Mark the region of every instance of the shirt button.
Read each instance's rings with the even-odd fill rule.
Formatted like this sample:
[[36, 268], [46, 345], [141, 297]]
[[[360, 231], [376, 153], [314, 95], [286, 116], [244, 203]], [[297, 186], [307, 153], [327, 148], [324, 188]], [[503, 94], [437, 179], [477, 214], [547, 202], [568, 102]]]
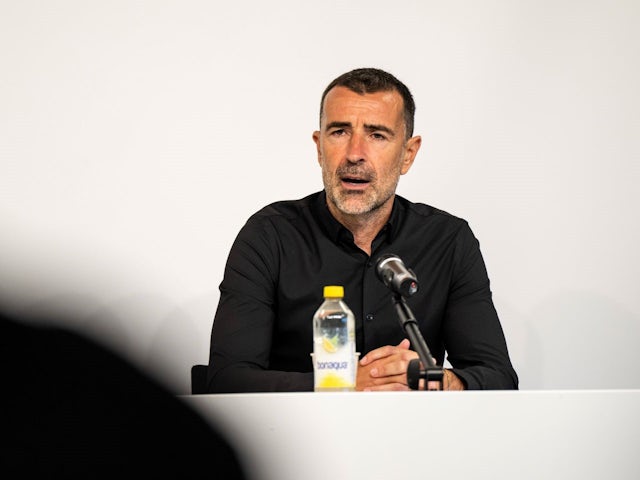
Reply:
[[370, 313], [368, 314], [367, 314], [365, 318], [366, 318], [367, 321], [372, 321], [374, 319], [374, 315]]

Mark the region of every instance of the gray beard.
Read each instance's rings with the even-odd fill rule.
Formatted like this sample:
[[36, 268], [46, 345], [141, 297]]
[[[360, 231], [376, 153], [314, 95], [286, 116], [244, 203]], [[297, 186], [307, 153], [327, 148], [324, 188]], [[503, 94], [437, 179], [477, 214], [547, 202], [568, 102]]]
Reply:
[[[377, 195], [367, 196], [367, 194], [359, 192], [355, 192], [346, 194], [336, 194], [327, 192], [331, 200], [339, 211], [347, 215], [361, 215], [373, 213], [384, 205], [394, 193], [395, 189], [389, 195], [384, 198], [381, 198]], [[351, 201], [355, 196], [361, 197], [356, 204], [352, 203]]]

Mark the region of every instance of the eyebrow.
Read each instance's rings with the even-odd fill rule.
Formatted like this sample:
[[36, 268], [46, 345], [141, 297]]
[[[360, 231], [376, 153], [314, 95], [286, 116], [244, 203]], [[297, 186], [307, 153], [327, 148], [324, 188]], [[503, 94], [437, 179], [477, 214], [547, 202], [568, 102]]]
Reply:
[[370, 132], [377, 131], [381, 131], [387, 133], [392, 136], [395, 136], [395, 131], [390, 128], [384, 125], [366, 124], [364, 125], [365, 129]]
[[[383, 125], [371, 124], [365, 124], [364, 126], [365, 130], [369, 132], [380, 131], [385, 132], [392, 136], [395, 136], [395, 131], [388, 127]], [[335, 128], [343, 128], [352, 127], [352, 124], [349, 122], [344, 122], [334, 121], [326, 125], [325, 130], [329, 130]]]
[[352, 126], [350, 122], [342, 122], [334, 121], [329, 123], [325, 126], [325, 130], [329, 131], [328, 130], [336, 128], [343, 128], [350, 127]]

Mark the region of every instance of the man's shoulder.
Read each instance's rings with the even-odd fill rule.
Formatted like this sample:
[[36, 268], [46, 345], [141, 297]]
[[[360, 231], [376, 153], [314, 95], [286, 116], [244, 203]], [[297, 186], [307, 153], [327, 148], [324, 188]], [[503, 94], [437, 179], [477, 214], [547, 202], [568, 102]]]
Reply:
[[293, 220], [298, 218], [302, 215], [306, 214], [318, 199], [321, 192], [316, 192], [299, 199], [283, 200], [276, 201], [266, 205], [252, 215], [250, 219], [257, 220], [275, 220], [279, 218], [285, 220]]
[[409, 217], [421, 217], [424, 219], [443, 224], [449, 225], [454, 228], [467, 224], [466, 220], [449, 212], [428, 204], [417, 202], [413, 202], [401, 196], [397, 195], [397, 198], [400, 204]]

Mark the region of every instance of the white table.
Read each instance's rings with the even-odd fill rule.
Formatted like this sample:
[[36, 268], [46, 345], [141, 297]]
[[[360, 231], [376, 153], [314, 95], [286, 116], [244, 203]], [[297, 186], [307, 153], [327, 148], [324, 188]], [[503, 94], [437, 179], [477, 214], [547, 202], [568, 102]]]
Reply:
[[245, 462], [252, 480], [435, 479], [640, 479], [640, 390], [602, 390], [568, 391], [471, 392], [325, 393], [282, 393], [205, 395], [181, 397], [228, 436]]

